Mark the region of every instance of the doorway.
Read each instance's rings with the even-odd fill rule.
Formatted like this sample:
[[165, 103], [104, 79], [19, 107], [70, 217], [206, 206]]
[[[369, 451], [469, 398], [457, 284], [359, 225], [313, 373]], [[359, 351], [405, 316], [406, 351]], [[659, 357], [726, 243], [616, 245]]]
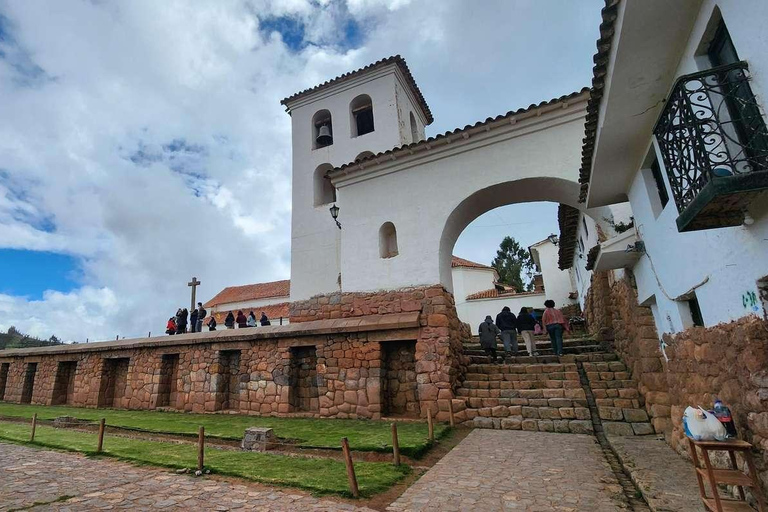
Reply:
[[37, 362], [33, 363], [28, 363], [26, 368], [23, 385], [22, 391], [21, 402], [23, 404], [30, 404], [32, 400], [35, 378], [37, 370]]
[[319, 411], [319, 396], [317, 382], [317, 358], [315, 346], [291, 347], [291, 357], [289, 403], [294, 411], [316, 412]]
[[166, 354], [162, 355], [160, 367], [160, 378], [158, 386], [158, 394], [156, 407], [176, 407], [177, 397], [179, 354]]
[[75, 376], [77, 367], [77, 361], [60, 361], [58, 364], [51, 403], [53, 405], [62, 405], [71, 404], [73, 399], [74, 393]]
[[415, 363], [415, 357], [416, 341], [393, 341], [381, 343], [383, 366], [382, 398], [383, 412], [384, 416], [410, 416], [419, 417], [419, 402]]
[[128, 369], [130, 358], [113, 358], [103, 360], [102, 374], [101, 378], [98, 402], [98, 407], [119, 407], [121, 404], [121, 400], [125, 395], [125, 391], [127, 384]]

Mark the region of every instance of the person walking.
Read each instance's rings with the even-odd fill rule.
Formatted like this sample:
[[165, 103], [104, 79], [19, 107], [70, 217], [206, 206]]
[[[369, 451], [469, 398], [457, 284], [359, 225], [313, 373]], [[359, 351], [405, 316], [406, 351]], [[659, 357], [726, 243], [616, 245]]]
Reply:
[[501, 332], [501, 337], [503, 344], [505, 353], [504, 358], [506, 360], [510, 358], [510, 354], [514, 356], [518, 356], [518, 346], [516, 326], [516, 316], [511, 311], [509, 307], [504, 306], [501, 311], [496, 317], [496, 325]]
[[553, 300], [546, 300], [544, 304], [546, 308], [542, 318], [542, 322], [549, 335], [553, 350], [557, 356], [563, 356], [563, 332], [568, 330], [568, 325], [563, 314], [560, 310], [555, 308], [555, 304]]
[[261, 312], [260, 321], [261, 326], [267, 326], [271, 325], [271, 323], [265, 312]]
[[176, 332], [176, 324], [175, 319], [174, 317], [170, 317], [167, 323], [167, 325], [166, 334], [170, 335], [174, 335]]
[[181, 324], [182, 320], [182, 310], [180, 307], [177, 311], [175, 316], [176, 334], [182, 334]]
[[478, 331], [481, 346], [486, 353], [491, 359], [492, 364], [496, 362], [496, 357], [497, 337], [501, 332], [497, 326], [493, 322], [492, 316], [488, 315], [483, 323], [480, 324]]
[[203, 308], [203, 304], [199, 301], [197, 304], [197, 310], [198, 314], [197, 319], [197, 332], [202, 332], [202, 328], [204, 321], [204, 319], [207, 315], [207, 311]]
[[238, 312], [235, 320], [238, 326], [238, 328], [245, 328], [247, 325], [247, 320], [243, 312], [240, 310]]
[[198, 320], [198, 311], [197, 309], [193, 309], [190, 316], [190, 332], [194, 333], [195, 332], [196, 332]]
[[250, 327], [257, 327], [257, 321], [255, 315], [253, 311], [250, 311], [248, 316], [247, 319], [247, 326]]
[[189, 316], [189, 312], [185, 307], [181, 312], [181, 318], [180, 322], [177, 323], [177, 334], [179, 329], [181, 329], [181, 333], [186, 333], [187, 331], [187, 324]]
[[227, 315], [224, 323], [226, 328], [229, 329], [233, 329], [234, 327], [235, 322], [235, 318], [232, 312], [230, 310]]
[[211, 316], [211, 317], [207, 325], [208, 325], [209, 331], [216, 331], [217, 322], [214, 316]]
[[537, 356], [538, 354], [535, 343], [534, 336], [535, 330], [538, 324], [534, 317], [528, 312], [528, 308], [522, 307], [517, 317], [516, 326], [518, 331], [522, 337], [526, 346], [529, 356]]

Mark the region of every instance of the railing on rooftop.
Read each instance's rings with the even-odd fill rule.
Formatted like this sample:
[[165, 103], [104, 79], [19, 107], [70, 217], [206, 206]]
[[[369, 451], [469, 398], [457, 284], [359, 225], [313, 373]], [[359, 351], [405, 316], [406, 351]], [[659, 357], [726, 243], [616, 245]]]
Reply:
[[[654, 130], [676, 204], [682, 217], [678, 219], [678, 230], [683, 231], [741, 224], [743, 220], [743, 212], [752, 192], [768, 185], [763, 177], [768, 176], [768, 133], [763, 115], [751, 90], [747, 63], [743, 61], [679, 77]], [[720, 201], [724, 195], [745, 194], [743, 200]], [[758, 179], [744, 177], [754, 173], [766, 173]]]

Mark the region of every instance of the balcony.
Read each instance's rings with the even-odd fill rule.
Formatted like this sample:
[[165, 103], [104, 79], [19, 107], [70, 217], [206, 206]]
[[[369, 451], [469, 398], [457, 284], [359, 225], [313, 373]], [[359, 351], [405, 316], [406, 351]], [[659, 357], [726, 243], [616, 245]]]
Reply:
[[676, 82], [654, 130], [678, 210], [677, 227], [680, 232], [741, 225], [744, 221], [746, 207], [768, 187], [768, 131], [762, 114], [750, 87], [747, 63], [743, 61], [680, 77]]

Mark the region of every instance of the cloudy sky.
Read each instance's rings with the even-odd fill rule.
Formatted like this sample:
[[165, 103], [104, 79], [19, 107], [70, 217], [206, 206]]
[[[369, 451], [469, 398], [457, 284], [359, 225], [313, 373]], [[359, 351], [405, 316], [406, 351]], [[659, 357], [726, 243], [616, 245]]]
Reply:
[[[189, 302], [187, 282], [194, 275], [202, 280], [199, 295], [204, 301], [225, 286], [290, 277], [290, 125], [279, 99], [389, 55], [404, 55], [436, 118], [426, 134], [433, 135], [514, 109], [572, 92], [590, 83], [601, 0], [460, 1], [446, 0], [212, 0], [206, 1], [0, 0], [0, 331], [12, 325], [29, 334], [79, 341], [159, 333], [175, 309]], [[488, 263], [505, 233], [530, 244], [557, 230], [553, 204], [507, 206], [478, 218], [457, 243], [456, 254]]]

